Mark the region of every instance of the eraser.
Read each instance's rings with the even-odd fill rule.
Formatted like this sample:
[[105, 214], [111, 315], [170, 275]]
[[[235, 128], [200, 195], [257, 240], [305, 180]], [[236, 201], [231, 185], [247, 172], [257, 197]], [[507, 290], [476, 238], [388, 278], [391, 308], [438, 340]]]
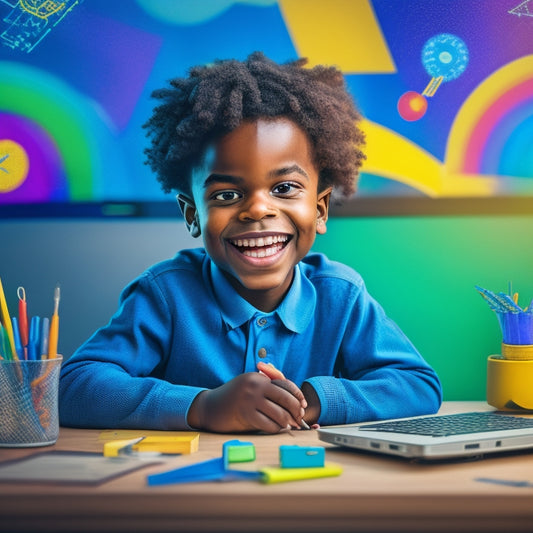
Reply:
[[223, 453], [226, 463], [237, 463], [254, 461], [256, 457], [256, 453], [255, 446], [250, 442], [235, 440], [225, 441], [223, 445]]
[[325, 448], [320, 446], [281, 445], [279, 449], [280, 461], [281, 468], [298, 468], [323, 467], [325, 463]]

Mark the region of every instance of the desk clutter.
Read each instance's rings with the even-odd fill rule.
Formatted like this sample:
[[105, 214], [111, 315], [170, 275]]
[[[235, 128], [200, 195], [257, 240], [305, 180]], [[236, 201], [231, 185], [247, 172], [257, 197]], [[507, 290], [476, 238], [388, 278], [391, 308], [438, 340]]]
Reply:
[[59, 327], [59, 318], [58, 311], [60, 295], [59, 287], [55, 287], [53, 313], [50, 319], [35, 316], [28, 320], [26, 294], [23, 287], [18, 287], [18, 317], [11, 317], [8, 307], [2, 283], [0, 278], [0, 447], [27, 447], [51, 445], [56, 442], [59, 432], [58, 397], [59, 374], [63, 356], [57, 354]]
[[508, 293], [500, 292], [496, 293], [490, 290], [476, 286], [476, 288], [497, 317], [502, 336], [501, 353], [489, 355], [487, 365], [487, 402], [498, 409], [516, 411], [533, 409], [533, 389], [531, 385], [533, 381], [533, 300], [525, 307], [519, 306], [519, 294], [510, 287]]
[[[200, 434], [196, 432], [124, 430], [103, 430], [98, 437], [103, 444], [103, 453], [57, 450], [37, 453], [23, 458], [0, 463], [0, 483], [29, 482], [61, 484], [98, 485], [118, 477], [151, 465], [165, 464], [165, 456], [194, 454], [200, 450]], [[222, 456], [147, 475], [146, 480], [147, 487], [195, 482], [253, 480], [266, 484], [338, 476], [343, 472], [341, 466], [325, 462], [325, 447], [319, 446], [279, 445], [279, 464], [260, 467], [256, 469], [242, 470], [234, 467], [243, 463], [253, 463], [256, 459], [256, 448], [252, 442], [232, 439], [222, 443]]]
[[255, 480], [267, 484], [308, 479], [337, 476], [342, 473], [342, 468], [338, 465], [325, 463], [325, 451], [323, 447], [288, 445], [280, 445], [279, 450], [280, 465], [259, 468], [258, 470], [241, 470], [232, 468], [231, 464], [255, 461], [255, 447], [251, 442], [236, 440], [229, 440], [224, 443], [221, 457], [147, 476], [147, 483], [151, 486], [204, 481], [222, 481]]
[[[147, 485], [152, 486], [194, 482], [219, 481], [256, 480], [267, 484], [306, 479], [337, 476], [343, 471], [339, 465], [325, 463], [325, 447], [319, 446], [279, 445], [279, 465], [264, 467], [254, 470], [241, 470], [234, 467], [235, 464], [252, 462], [256, 460], [256, 449], [252, 442], [233, 439], [223, 443], [222, 456], [147, 476]], [[100, 440], [105, 440], [103, 455], [110, 458], [124, 456], [151, 457], [155, 454], [190, 454], [199, 451], [199, 432], [162, 432], [158, 431], [146, 432], [141, 436], [134, 430], [109, 430], [101, 433]]]

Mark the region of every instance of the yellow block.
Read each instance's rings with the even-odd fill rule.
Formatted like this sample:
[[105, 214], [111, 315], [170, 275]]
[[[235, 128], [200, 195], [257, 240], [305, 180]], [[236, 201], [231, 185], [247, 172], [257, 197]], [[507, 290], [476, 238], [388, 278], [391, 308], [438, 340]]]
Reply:
[[107, 440], [104, 444], [104, 456], [111, 457], [134, 452], [155, 452], [171, 454], [189, 454], [198, 451], [199, 445], [199, 433], [195, 432], [174, 432], [152, 431], [143, 432], [136, 430], [108, 430], [100, 433], [100, 440]]
[[396, 68], [369, 0], [279, 0], [279, 5], [287, 27], [299, 56], [309, 58], [309, 67], [321, 64], [336, 66], [346, 74], [355, 73], [395, 73]]

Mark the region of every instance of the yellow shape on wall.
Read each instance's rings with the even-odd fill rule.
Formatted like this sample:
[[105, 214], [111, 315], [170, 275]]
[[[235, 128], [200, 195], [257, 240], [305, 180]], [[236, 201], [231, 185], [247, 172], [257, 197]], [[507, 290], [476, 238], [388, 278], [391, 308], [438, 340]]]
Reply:
[[27, 176], [29, 168], [29, 160], [26, 152], [22, 146], [14, 141], [9, 139], [0, 139], [0, 193], [7, 193], [19, 187], [25, 180]]
[[362, 73], [395, 73], [396, 68], [369, 0], [279, 0], [279, 5], [289, 32], [299, 56], [309, 58], [309, 67], [320, 64], [335, 65], [345, 74]]
[[416, 144], [395, 132], [383, 126], [368, 120], [363, 120], [361, 126], [366, 135], [366, 144], [364, 148], [367, 158], [360, 171], [398, 181], [416, 189], [431, 197], [462, 196], [487, 196], [493, 194], [496, 186], [496, 178], [492, 176], [475, 176], [459, 173], [449, 173], [446, 165]]
[[440, 194], [442, 190], [442, 167], [440, 161], [410, 141], [385, 127], [365, 119], [361, 126], [366, 136], [366, 145], [364, 149], [368, 159], [363, 164], [361, 171], [395, 180], [406, 184], [432, 197]]

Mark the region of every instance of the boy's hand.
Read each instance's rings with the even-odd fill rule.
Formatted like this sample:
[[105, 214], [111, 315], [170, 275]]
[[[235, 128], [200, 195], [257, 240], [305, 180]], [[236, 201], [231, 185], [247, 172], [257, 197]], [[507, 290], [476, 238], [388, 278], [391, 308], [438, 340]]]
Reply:
[[188, 418], [189, 425], [194, 428], [223, 433], [253, 431], [262, 431], [268, 433], [276, 433], [283, 429], [291, 427], [299, 428], [304, 414], [305, 399], [301, 390], [292, 382], [288, 380], [272, 380], [268, 377], [258, 372], [250, 372], [238, 376], [221, 386], [215, 389], [204, 391], [197, 396], [190, 408]]
[[[313, 387], [307, 383], [304, 383], [301, 389], [304, 395], [304, 402], [301, 403], [305, 410], [305, 417], [312, 421], [318, 420], [320, 413], [320, 401]], [[258, 370], [273, 380], [286, 380], [284, 374], [270, 363], [258, 362], [257, 365]], [[319, 425], [314, 423], [312, 426], [313, 429], [318, 429]], [[311, 429], [305, 422], [304, 429]]]

